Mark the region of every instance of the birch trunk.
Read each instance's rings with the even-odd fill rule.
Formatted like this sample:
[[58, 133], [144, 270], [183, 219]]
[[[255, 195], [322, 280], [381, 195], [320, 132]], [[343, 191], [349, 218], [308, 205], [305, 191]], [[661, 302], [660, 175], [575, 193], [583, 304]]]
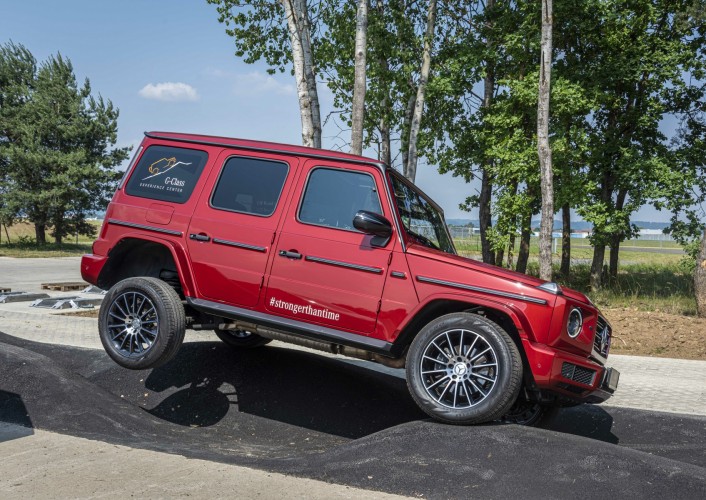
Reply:
[[698, 315], [703, 318], [706, 318], [706, 228], [704, 228], [704, 232], [701, 243], [699, 253], [697, 258], [694, 281], [694, 287], [696, 298]]
[[553, 195], [553, 185], [552, 154], [548, 137], [552, 52], [552, 29], [553, 17], [552, 0], [542, 0], [541, 64], [540, 68], [537, 122], [538, 153], [540, 166], [542, 203], [539, 245], [539, 270], [540, 278], [549, 282], [552, 278], [552, 256], [551, 252], [554, 210]]
[[416, 175], [418, 156], [417, 146], [418, 138], [424, 106], [426, 87], [429, 75], [431, 63], [431, 53], [433, 45], [436, 16], [436, 0], [429, 0], [427, 16], [427, 21], [422, 58], [422, 62], [419, 82], [409, 134], [409, 149], [407, 161], [407, 178], [414, 182]]
[[570, 207], [568, 203], [562, 206], [562, 250], [560, 272], [561, 275], [564, 280], [568, 280], [570, 273], [571, 247], [571, 226]]
[[[381, 115], [379, 122], [380, 143], [379, 146], [378, 159], [385, 163], [386, 165], [391, 166], [392, 161], [391, 152], [391, 137], [389, 117], [392, 113], [391, 106], [391, 102], [388, 89], [380, 105]], [[388, 76], [390, 72], [388, 60], [383, 56], [379, 56], [377, 62], [380, 75]], [[378, 15], [380, 19], [384, 19], [385, 13], [385, 4], [383, 0], [376, 0], [374, 9], [377, 12], [373, 15]]]
[[[413, 181], [414, 179], [409, 177], [409, 140], [412, 120], [415, 107], [416, 97], [416, 91], [409, 97], [405, 111], [403, 129], [401, 140], [401, 149], [403, 169], [403, 175], [407, 178]], [[410, 81], [410, 88], [414, 88], [414, 83]]]
[[[383, 116], [380, 120], [379, 126], [380, 138], [380, 143], [379, 160], [383, 162], [386, 166], [391, 166], [391, 140], [389, 123], [386, 116]], [[382, 105], [383, 110], [387, 106], [388, 100], [384, 98]]]
[[302, 145], [309, 147], [321, 148], [321, 124], [320, 111], [311, 44], [310, 35], [310, 27], [307, 4], [307, 0], [281, 0], [285, 12], [292, 50], [292, 57], [299, 103], [302, 128]]
[[605, 260], [605, 243], [601, 242], [594, 244], [594, 250], [590, 276], [590, 286], [591, 290], [595, 291], [600, 289], [602, 285], [604, 258]]
[[367, 42], [368, 16], [368, 0], [358, 0], [358, 5], [356, 19], [355, 50], [354, 83], [352, 109], [351, 154], [361, 155], [363, 142], [363, 130], [365, 106], [366, 82], [366, 64]]
[[[488, 236], [489, 231], [492, 227], [492, 193], [493, 185], [491, 173], [492, 165], [492, 160], [488, 159], [482, 167], [481, 186], [479, 202], [479, 220], [482, 256], [483, 263], [495, 264], [496, 255], [492, 249], [490, 243]], [[486, 60], [486, 73], [484, 79], [484, 87], [483, 108], [487, 109], [491, 105], [495, 89], [495, 68], [493, 60]], [[493, 51], [492, 41], [489, 37], [486, 41], [486, 46], [489, 52]], [[486, 5], [486, 9], [492, 9], [495, 3], [494, 0], [487, 0]], [[493, 27], [489, 22], [487, 27]]]

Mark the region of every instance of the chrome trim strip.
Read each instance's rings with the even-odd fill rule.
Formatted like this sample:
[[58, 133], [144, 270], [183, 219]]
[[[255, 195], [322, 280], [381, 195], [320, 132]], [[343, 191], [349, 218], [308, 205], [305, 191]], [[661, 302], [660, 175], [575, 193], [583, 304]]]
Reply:
[[540, 299], [523, 295], [510, 292], [506, 292], [480, 287], [430, 278], [422, 276], [416, 276], [417, 281], [425, 283], [435, 284], [455, 288], [471, 291], [489, 294], [507, 298], [511, 298], [537, 304], [546, 305], [547, 301], [543, 299]]
[[170, 235], [181, 237], [183, 236], [183, 232], [156, 227], [114, 219], [109, 219], [108, 222], [110, 224], [139, 229]]
[[215, 238], [212, 239], [214, 244], [218, 244], [227, 246], [249, 250], [265, 253], [267, 249], [264, 247], [258, 246], [237, 242]]
[[186, 297], [187, 303], [197, 309], [206, 311], [217, 316], [227, 317], [233, 319], [240, 319], [249, 320], [259, 325], [277, 328], [289, 333], [293, 333], [318, 340], [323, 340], [347, 345], [385, 354], [389, 354], [393, 344], [381, 340], [308, 323], [260, 312], [196, 298]]
[[392, 271], [390, 274], [391, 277], [393, 277], [401, 279], [406, 279], [406, 274], [403, 272], [396, 271]]
[[[250, 146], [234, 144], [230, 144], [226, 142], [211, 141], [164, 136], [156, 132], [145, 132], [144, 135], [149, 138], [177, 142], [223, 147], [248, 151], [261, 152], [269, 152], [283, 155], [322, 159], [364, 165], [370, 165], [382, 170], [384, 172], [386, 167], [384, 163], [373, 160], [367, 160], [352, 158], [341, 158], [330, 155], [316, 153], [316, 149], [312, 148], [312, 152], [300, 152], [290, 151], [273, 148]], [[241, 140], [234, 138], [232, 140]]]
[[313, 256], [306, 256], [304, 260], [308, 261], [331, 265], [341, 267], [353, 269], [376, 274], [382, 274], [383, 270], [382, 268], [372, 267], [366, 266], [345, 262], [332, 260]]

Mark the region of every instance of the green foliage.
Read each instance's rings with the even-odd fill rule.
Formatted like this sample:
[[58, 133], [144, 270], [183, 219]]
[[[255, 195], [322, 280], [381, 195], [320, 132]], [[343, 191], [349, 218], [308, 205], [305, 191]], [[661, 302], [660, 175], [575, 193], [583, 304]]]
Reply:
[[0, 114], [0, 161], [2, 165], [0, 187], [3, 193], [3, 214], [11, 220], [21, 214], [36, 225], [38, 243], [43, 245], [45, 228], [50, 227], [57, 244], [68, 234], [94, 234], [94, 226], [85, 221], [89, 212], [104, 209], [121, 175], [114, 168], [127, 157], [129, 148], [110, 149], [116, 143], [118, 111], [111, 102], [92, 95], [89, 80], [78, 86], [71, 63], [60, 55], [52, 56], [38, 66], [25, 48], [11, 43], [0, 47], [0, 70], [3, 80]]
[[262, 0], [206, 0], [210, 4], [217, 5], [218, 20], [226, 26], [226, 33], [233, 38], [236, 47], [235, 56], [243, 58], [246, 63], [253, 63], [263, 59], [270, 67], [268, 72], [272, 74], [277, 71], [284, 72], [288, 67], [292, 59], [291, 54], [291, 46], [283, 7], [280, 1]]

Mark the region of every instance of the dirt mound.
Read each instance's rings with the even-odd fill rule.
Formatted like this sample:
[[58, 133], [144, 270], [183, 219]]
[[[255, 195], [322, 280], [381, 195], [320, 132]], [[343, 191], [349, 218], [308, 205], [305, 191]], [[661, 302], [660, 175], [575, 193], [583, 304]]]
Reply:
[[602, 311], [615, 329], [611, 352], [617, 354], [639, 355], [698, 360], [706, 360], [706, 319], [660, 312], [641, 311], [633, 308], [604, 309]]

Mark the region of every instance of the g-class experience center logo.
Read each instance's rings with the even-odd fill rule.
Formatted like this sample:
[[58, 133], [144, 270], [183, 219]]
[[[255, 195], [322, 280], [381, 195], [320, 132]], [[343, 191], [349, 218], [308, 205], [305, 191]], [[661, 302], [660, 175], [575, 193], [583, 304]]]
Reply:
[[159, 184], [155, 182], [144, 182], [154, 178], [164, 176], [176, 167], [180, 165], [191, 166], [191, 162], [178, 161], [176, 157], [162, 158], [154, 162], [148, 167], [148, 171], [151, 175], [143, 178], [140, 187], [170, 191], [182, 192], [185, 181], [173, 175], [166, 176], [163, 183]]

